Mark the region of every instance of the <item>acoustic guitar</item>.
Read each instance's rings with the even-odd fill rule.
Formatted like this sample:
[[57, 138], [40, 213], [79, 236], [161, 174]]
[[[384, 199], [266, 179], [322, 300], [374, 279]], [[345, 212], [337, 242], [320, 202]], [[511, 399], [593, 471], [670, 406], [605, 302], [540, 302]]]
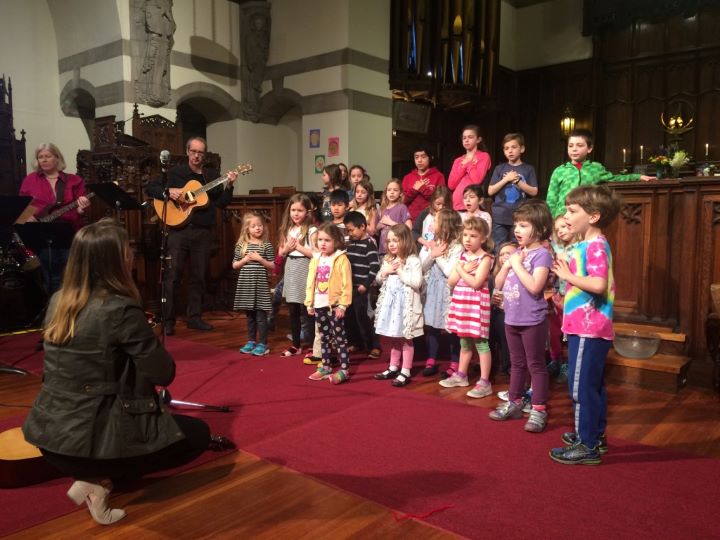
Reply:
[[[182, 195], [176, 200], [168, 200], [165, 223], [170, 227], [176, 228], [184, 225], [191, 215], [192, 211], [197, 208], [201, 208], [207, 206], [209, 202], [207, 192], [212, 189], [228, 181], [228, 176], [227, 174], [204, 185], [197, 180], [189, 180], [182, 188]], [[154, 209], [160, 219], [163, 219], [163, 211], [164, 201], [156, 198], [153, 202]], [[253, 170], [251, 163], [237, 166], [235, 170], [240, 174], [247, 174]]]
[[16, 427], [0, 433], [0, 489], [15, 488], [44, 482], [62, 476], [60, 472], [53, 468], [43, 457], [39, 449], [26, 442], [20, 427]]

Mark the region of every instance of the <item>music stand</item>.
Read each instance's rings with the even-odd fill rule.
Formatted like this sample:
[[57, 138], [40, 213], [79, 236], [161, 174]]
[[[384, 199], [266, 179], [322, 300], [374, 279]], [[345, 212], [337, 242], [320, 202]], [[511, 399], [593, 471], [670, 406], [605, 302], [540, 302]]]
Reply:
[[[13, 232], [13, 226], [33, 200], [32, 196], [0, 196], [0, 247], [4, 250], [9, 245]], [[26, 370], [10, 365], [0, 364], [0, 373], [9, 373], [21, 375], [26, 375], [30, 373]]]
[[143, 206], [138, 201], [123, 190], [113, 182], [105, 182], [101, 183], [87, 184], [86, 187], [94, 193], [110, 206], [118, 211], [123, 210], [142, 210]]
[[56, 221], [47, 223], [39, 222], [28, 222], [24, 224], [15, 226], [15, 230], [21, 238], [24, 244], [34, 251], [39, 252], [45, 248], [52, 250], [53, 247], [57, 249], [69, 249], [72, 243], [74, 236], [74, 231], [70, 222], [60, 221]]

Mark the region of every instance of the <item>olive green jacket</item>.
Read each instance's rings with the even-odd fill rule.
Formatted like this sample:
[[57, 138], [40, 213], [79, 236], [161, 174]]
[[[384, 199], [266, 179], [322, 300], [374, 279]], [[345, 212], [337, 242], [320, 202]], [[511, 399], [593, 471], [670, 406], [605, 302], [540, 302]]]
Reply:
[[[155, 336], [141, 307], [129, 298], [113, 295], [103, 298], [93, 298], [77, 317], [74, 337], [67, 344], [60, 346], [45, 342], [43, 385], [23, 428], [26, 440], [37, 447], [68, 456], [101, 459], [123, 458], [148, 454], [166, 447], [185, 437], [170, 414], [159, 400], [155, 387], [170, 385], [175, 375], [174, 361]], [[46, 322], [54, 311], [58, 294], [51, 301]]]

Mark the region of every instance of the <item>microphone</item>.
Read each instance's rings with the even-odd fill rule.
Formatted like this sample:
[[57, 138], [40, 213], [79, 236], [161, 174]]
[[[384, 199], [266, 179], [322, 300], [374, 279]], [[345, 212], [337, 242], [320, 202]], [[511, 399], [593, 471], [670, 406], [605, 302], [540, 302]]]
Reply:
[[160, 154], [160, 163], [164, 166], [170, 163], [170, 152], [167, 150], [162, 150]]

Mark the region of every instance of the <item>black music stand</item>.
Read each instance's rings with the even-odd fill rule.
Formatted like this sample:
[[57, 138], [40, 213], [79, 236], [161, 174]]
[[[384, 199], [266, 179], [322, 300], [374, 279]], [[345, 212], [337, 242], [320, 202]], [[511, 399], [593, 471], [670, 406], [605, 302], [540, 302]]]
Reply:
[[[25, 245], [37, 253], [45, 249], [52, 251], [53, 248], [58, 249], [70, 249], [74, 235], [74, 231], [70, 223], [62, 221], [55, 221], [53, 222], [27, 222], [22, 225], [16, 225], [15, 229]], [[52, 265], [52, 253], [50, 253], [50, 260]]]
[[[31, 196], [0, 196], [0, 246], [3, 250], [7, 248], [12, 237], [13, 231], [13, 226], [33, 200]], [[9, 373], [21, 375], [27, 375], [29, 372], [21, 368], [9, 365], [0, 364], [0, 373]]]
[[87, 184], [86, 187], [97, 195], [101, 199], [117, 211], [126, 210], [142, 210], [143, 206], [138, 201], [123, 190], [113, 182], [105, 182], [101, 183]]

